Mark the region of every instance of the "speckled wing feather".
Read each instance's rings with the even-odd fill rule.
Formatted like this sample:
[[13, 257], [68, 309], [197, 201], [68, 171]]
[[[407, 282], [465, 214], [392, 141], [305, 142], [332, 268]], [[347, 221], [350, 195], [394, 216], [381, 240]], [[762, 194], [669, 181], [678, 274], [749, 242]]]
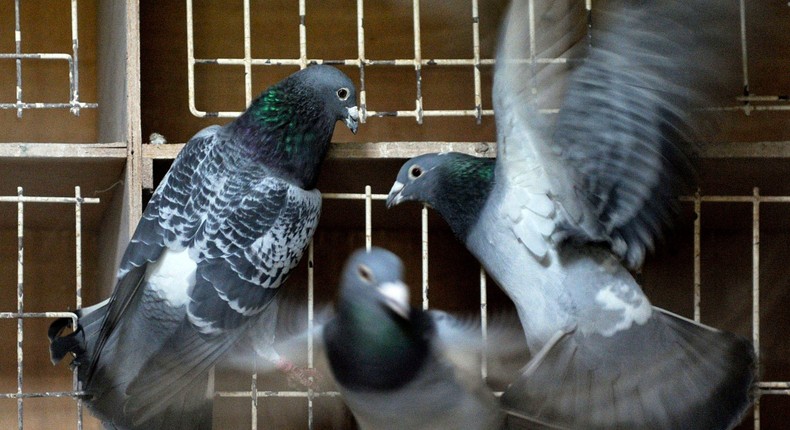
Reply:
[[247, 190], [229, 204], [235, 209], [222, 220], [207, 220], [195, 236], [195, 247], [200, 250], [195, 286], [190, 295], [192, 300], [188, 309], [189, 319], [205, 334], [214, 334], [237, 327], [249, 318], [260, 313], [269, 302], [290, 271], [299, 261], [318, 223], [321, 201], [318, 191], [305, 191], [283, 180], [271, 177], [261, 180], [253, 189]]
[[192, 230], [197, 222], [193, 215], [189, 220], [184, 210], [197, 185], [204, 180], [199, 175], [199, 168], [217, 141], [214, 137], [221, 127], [213, 126], [205, 129], [195, 135], [179, 154], [152, 197], [122, 258], [118, 274], [118, 282], [106, 308], [106, 312], [90, 355], [90, 366], [81, 366], [80, 370], [86, 372], [83, 376], [86, 386], [89, 385], [105, 345], [108, 339], [132, 302], [139, 300], [146, 265], [158, 259], [168, 243], [186, 242], [191, 225]]
[[[117, 365], [100, 359], [102, 349], [121, 323], [124, 331], [162, 334], [162, 339], [138, 339], [143, 350], [127, 352], [131, 357], [118, 358], [132, 364], [128, 375], [114, 378], [120, 385], [128, 384], [126, 411], [138, 424], [168, 416], [163, 412], [174, 398], [197, 388], [191, 387], [235, 341], [241, 333], [240, 328], [267, 308], [287, 274], [297, 264], [317, 225], [321, 200], [318, 190], [306, 191], [273, 175], [259, 164], [237, 158], [243, 155], [223, 150], [223, 129], [215, 126], [200, 133], [185, 147], [155, 193], [127, 250], [121, 267], [119, 285], [111, 300], [92, 361], [93, 369]], [[174, 274], [186, 278], [185, 285], [173, 282]]]
[[[550, 119], [539, 113], [535, 86], [553, 87], [553, 69], [530, 63], [529, 9], [526, 0], [515, 0], [511, 6], [500, 41], [495, 77], [494, 96], [498, 133], [498, 154], [497, 177], [508, 185], [509, 206], [505, 211], [514, 222], [514, 231], [538, 258], [544, 257], [546, 246], [541, 240], [557, 244], [566, 239], [605, 243], [632, 268], [640, 266], [645, 254], [662, 235], [677, 210], [676, 195], [695, 178], [689, 155], [694, 135], [689, 111], [701, 101], [700, 89], [722, 75], [710, 58], [717, 38], [725, 31], [715, 24], [719, 6], [676, 1], [654, 3], [623, 0], [595, 2], [591, 38], [580, 42], [586, 53], [580, 64], [571, 72], [557, 117]], [[547, 45], [553, 57], [569, 44], [557, 34], [557, 43]], [[703, 22], [714, 31], [691, 27], [692, 23]], [[539, 59], [546, 55], [540, 51], [535, 53]]]

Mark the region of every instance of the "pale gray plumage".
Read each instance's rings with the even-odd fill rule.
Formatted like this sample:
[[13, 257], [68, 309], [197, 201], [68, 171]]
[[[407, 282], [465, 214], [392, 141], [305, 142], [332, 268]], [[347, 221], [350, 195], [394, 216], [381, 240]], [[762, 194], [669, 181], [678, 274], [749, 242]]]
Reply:
[[50, 329], [52, 362], [56, 362], [72, 351], [82, 389], [88, 393], [87, 404], [109, 429], [188, 429], [211, 428], [212, 389], [209, 385], [209, 370], [224, 353], [248, 336], [254, 339], [254, 347], [264, 359], [280, 359], [272, 348], [277, 311], [276, 292], [300, 259], [317, 226], [322, 199], [314, 184], [337, 121], [344, 121], [355, 133], [358, 119], [353, 82], [338, 70], [328, 66], [314, 66], [295, 73], [266, 90], [240, 117], [222, 127], [213, 125], [197, 133], [181, 151], [151, 198], [121, 261], [116, 288], [107, 303], [78, 312], [80, 322], [73, 335], [59, 336], [61, 330], [71, 320], [57, 320]]
[[324, 342], [331, 369], [343, 397], [362, 429], [393, 430], [446, 429], [497, 429], [504, 425], [504, 417], [497, 400], [481, 378], [478, 355], [482, 346], [478, 326], [460, 323], [449, 315], [435, 311], [425, 312], [409, 307], [407, 287], [403, 283], [403, 266], [395, 255], [383, 249], [374, 248], [369, 251], [360, 250], [350, 257], [344, 269], [336, 315], [323, 329]]
[[[626, 268], [636, 268], [671, 223], [676, 207], [677, 193], [694, 177], [688, 154], [696, 127], [689, 115], [710, 83], [724, 74], [714, 53], [727, 30], [721, 28], [721, 2], [595, 1], [591, 38], [580, 43], [584, 56], [560, 85], [553, 69], [529, 63], [531, 45], [558, 56], [569, 48], [566, 30], [574, 32], [579, 22], [562, 18], [562, 1], [536, 11], [537, 18], [549, 17], [558, 27], [548, 27], [549, 39], [530, 45], [530, 6], [527, 0], [514, 0], [505, 18], [497, 56], [493, 94], [497, 128], [497, 158], [495, 168], [490, 162], [459, 154], [428, 154], [408, 161], [402, 168], [388, 199], [389, 205], [408, 200], [422, 200], [436, 209], [516, 305], [533, 359], [523, 376], [504, 393], [503, 404], [515, 422], [583, 429], [636, 428], [725, 429], [736, 425], [750, 404], [754, 354], [750, 342], [654, 308]], [[555, 119], [539, 114], [542, 87], [562, 92], [560, 111]]]

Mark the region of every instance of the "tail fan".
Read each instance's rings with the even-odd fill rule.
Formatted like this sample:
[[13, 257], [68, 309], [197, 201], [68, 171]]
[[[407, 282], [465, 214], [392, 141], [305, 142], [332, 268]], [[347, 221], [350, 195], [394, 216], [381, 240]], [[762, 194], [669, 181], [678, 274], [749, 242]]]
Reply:
[[617, 338], [583, 334], [576, 331], [558, 337], [535, 356], [520, 378], [507, 389], [502, 398], [503, 405], [514, 428], [620, 429], [731, 429], [739, 423], [751, 403], [751, 392], [754, 381], [755, 357], [752, 344], [743, 338], [702, 325], [654, 307], [654, 315], [645, 325], [631, 328]]

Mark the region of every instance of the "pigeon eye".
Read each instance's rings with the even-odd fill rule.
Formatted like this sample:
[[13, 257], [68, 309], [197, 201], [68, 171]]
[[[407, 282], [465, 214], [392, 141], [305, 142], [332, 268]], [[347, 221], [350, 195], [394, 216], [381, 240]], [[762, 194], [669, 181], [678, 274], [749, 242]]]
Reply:
[[409, 176], [411, 179], [415, 179], [421, 176], [423, 172], [421, 168], [421, 167], [414, 165], [416, 166], [412, 166], [409, 170]]
[[341, 88], [337, 90], [337, 95], [339, 99], [343, 101], [347, 100], [350, 94], [349, 90], [346, 88]]
[[374, 277], [372, 272], [370, 268], [363, 264], [359, 264], [357, 268], [358, 274], [359, 277], [366, 282], [372, 284], [374, 280]]

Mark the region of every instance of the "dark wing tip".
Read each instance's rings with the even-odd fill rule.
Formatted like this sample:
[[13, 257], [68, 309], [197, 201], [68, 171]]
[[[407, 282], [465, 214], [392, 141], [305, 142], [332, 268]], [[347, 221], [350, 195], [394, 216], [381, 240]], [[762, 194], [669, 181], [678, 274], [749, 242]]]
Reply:
[[[517, 421], [541, 423], [549, 428], [581, 428], [590, 429], [635, 428], [730, 429], [739, 423], [750, 406], [755, 378], [755, 360], [754, 349], [749, 341], [732, 334], [716, 330], [657, 309], [654, 318], [645, 326], [634, 328], [610, 338], [597, 335], [587, 336], [576, 332], [550, 347], [540, 360], [506, 390], [502, 398], [503, 406]], [[601, 350], [617, 352], [607, 354]]]

